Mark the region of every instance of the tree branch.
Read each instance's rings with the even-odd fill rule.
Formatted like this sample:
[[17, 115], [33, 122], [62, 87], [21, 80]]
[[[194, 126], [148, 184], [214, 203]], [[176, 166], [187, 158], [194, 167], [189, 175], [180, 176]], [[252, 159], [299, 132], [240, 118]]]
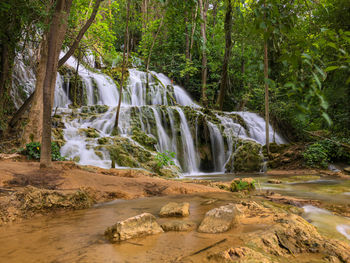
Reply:
[[91, 25], [93, 22], [95, 18], [100, 5], [104, 0], [96, 0], [92, 13], [90, 17], [86, 22], [85, 24], [81, 29], [77, 36], [72, 45], [66, 54], [59, 60], [58, 64], [58, 68], [59, 68], [73, 55], [81, 40], [85, 33]]

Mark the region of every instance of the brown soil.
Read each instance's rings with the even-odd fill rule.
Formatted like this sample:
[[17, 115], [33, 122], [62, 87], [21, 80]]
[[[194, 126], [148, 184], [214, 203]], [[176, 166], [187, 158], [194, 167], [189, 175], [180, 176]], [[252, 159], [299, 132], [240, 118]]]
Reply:
[[[77, 203], [76, 196], [85, 195], [94, 202], [103, 202], [116, 199], [131, 199], [144, 197], [207, 192], [219, 192], [223, 190], [202, 185], [187, 183], [171, 180], [162, 179], [149, 172], [143, 170], [121, 169], [105, 169], [88, 166], [79, 166], [72, 162], [53, 162], [53, 169], [39, 169], [39, 162], [32, 162], [20, 160], [6, 159], [0, 160], [0, 223], [17, 220], [19, 218], [27, 217], [37, 213], [46, 212], [55, 208], [74, 209], [81, 207]], [[82, 207], [86, 207], [85, 203], [87, 200], [82, 198]]]

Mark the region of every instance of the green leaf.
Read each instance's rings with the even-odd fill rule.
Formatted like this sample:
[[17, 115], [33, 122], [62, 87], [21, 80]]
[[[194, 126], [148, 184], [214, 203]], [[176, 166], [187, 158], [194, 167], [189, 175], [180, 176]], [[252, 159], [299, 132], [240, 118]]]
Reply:
[[331, 126], [332, 125], [332, 121], [329, 116], [326, 112], [323, 112], [322, 115], [322, 117], [326, 120], [328, 125]]
[[317, 75], [313, 72], [312, 73], [312, 74], [314, 78], [314, 79], [316, 82], [320, 90], [322, 87], [322, 85]]
[[339, 66], [330, 66], [326, 68], [325, 71], [325, 72], [329, 72], [335, 70], [339, 68]]

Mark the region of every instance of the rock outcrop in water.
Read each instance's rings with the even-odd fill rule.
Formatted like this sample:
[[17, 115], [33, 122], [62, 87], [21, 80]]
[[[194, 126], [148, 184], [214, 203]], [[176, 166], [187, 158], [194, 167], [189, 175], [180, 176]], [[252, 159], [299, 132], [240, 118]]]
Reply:
[[117, 242], [139, 237], [155, 234], [158, 234], [163, 232], [162, 228], [158, 224], [155, 217], [151, 214], [147, 213], [143, 213], [143, 214], [133, 217], [127, 219], [123, 221], [118, 222], [113, 226], [109, 228], [105, 231], [105, 235], [108, 240], [112, 242]]

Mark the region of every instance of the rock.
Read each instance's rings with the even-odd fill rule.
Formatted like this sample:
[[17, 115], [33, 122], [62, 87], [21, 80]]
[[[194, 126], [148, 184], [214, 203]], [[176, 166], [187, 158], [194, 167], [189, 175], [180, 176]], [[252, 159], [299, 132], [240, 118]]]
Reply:
[[235, 205], [233, 204], [227, 204], [229, 205], [222, 206], [218, 208], [213, 209], [207, 212], [198, 229], [199, 232], [210, 233], [220, 233], [228, 231], [234, 224], [237, 220], [238, 211], [237, 210]]
[[233, 152], [230, 158], [225, 167], [226, 172], [258, 172], [261, 170], [263, 162], [263, 156], [261, 153], [261, 145], [253, 141], [247, 140], [245, 141], [241, 141], [237, 148], [237, 150]]
[[239, 247], [237, 248], [231, 248], [227, 250], [209, 255], [208, 258], [209, 262], [218, 262], [222, 263], [223, 262], [227, 263], [232, 262], [237, 262], [244, 263], [242, 262], [251, 263], [268, 263], [271, 261], [262, 254], [247, 247]]
[[172, 222], [168, 222], [161, 224], [162, 229], [166, 232], [171, 231], [189, 231], [195, 229], [196, 225], [194, 222], [186, 221], [170, 221]]
[[267, 182], [271, 184], [281, 184], [282, 182], [282, 181], [275, 179], [269, 179]]
[[345, 172], [350, 174], [350, 167], [345, 167], [344, 170]]
[[182, 203], [171, 202], [161, 208], [159, 215], [162, 217], [184, 217], [189, 216], [189, 203], [186, 202]]
[[111, 242], [118, 242], [134, 238], [139, 237], [156, 234], [164, 232], [157, 222], [155, 217], [151, 214], [147, 213], [143, 213], [134, 217], [129, 218], [123, 221], [119, 221], [114, 225], [110, 227], [105, 231], [105, 235], [107, 239]]

